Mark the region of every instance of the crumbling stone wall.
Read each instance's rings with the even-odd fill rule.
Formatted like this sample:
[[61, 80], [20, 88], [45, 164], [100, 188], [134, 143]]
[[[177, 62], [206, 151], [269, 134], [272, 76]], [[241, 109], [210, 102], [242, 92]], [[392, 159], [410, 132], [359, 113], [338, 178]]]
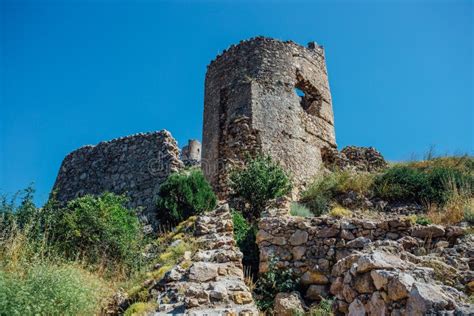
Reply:
[[261, 37], [257, 37], [231, 47], [211, 62], [206, 73], [203, 136], [203, 156], [202, 167], [205, 175], [222, 198], [226, 196], [228, 172], [234, 167], [241, 165], [246, 156], [261, 153], [270, 155], [291, 173], [297, 190], [305, 186], [320, 169], [322, 163], [321, 156], [321, 149], [327, 147], [336, 147], [332, 106], [323, 48], [311, 42], [306, 48], [290, 41], [286, 42]]
[[182, 148], [181, 155], [181, 159], [186, 166], [196, 166], [200, 164], [201, 158], [201, 151], [202, 147], [200, 142], [198, 140], [192, 139], [188, 141], [188, 145], [187, 145]]
[[340, 152], [335, 148], [325, 147], [322, 151], [322, 159], [326, 168], [333, 170], [348, 170], [368, 172], [374, 172], [379, 171], [387, 167], [388, 165], [381, 153], [372, 147], [345, 146]]
[[89, 145], [80, 148], [67, 155], [63, 161], [53, 188], [58, 201], [64, 203], [77, 197], [89, 194], [97, 195], [106, 191], [118, 194], [125, 194], [130, 198], [129, 206], [133, 208], [140, 207], [143, 211], [143, 218], [152, 224], [156, 223], [155, 204], [155, 197], [159, 189], [160, 184], [172, 173], [182, 168], [183, 164], [179, 158], [179, 149], [175, 140], [167, 130], [157, 132], [143, 133], [116, 139], [100, 143], [94, 146]]
[[[396, 283], [408, 273], [414, 279], [401, 297], [386, 299], [378, 311], [385, 309], [389, 312], [393, 310], [402, 311], [412, 304], [407, 298], [415, 279], [424, 284], [419, 286], [429, 287], [436, 294], [440, 286], [434, 281], [435, 267], [443, 274], [450, 272], [450, 277], [440, 293], [458, 293], [456, 297], [464, 297], [453, 287], [462, 288], [474, 278], [472, 267], [468, 264], [471, 253], [467, 249], [472, 248], [472, 244], [465, 249], [458, 243], [459, 237], [464, 234], [463, 229], [456, 226], [445, 227], [437, 225], [420, 226], [414, 224], [407, 218], [377, 221], [354, 219], [336, 219], [328, 217], [308, 218], [278, 215], [261, 218], [257, 238], [260, 254], [260, 272], [267, 271], [269, 259], [273, 257], [278, 259], [277, 265], [281, 268], [292, 268], [301, 278], [301, 283], [304, 290], [303, 295], [307, 301], [318, 301], [323, 297], [336, 295], [339, 311], [345, 313], [356, 308], [367, 311], [372, 307], [368, 305], [380, 303], [379, 296], [383, 294], [380, 286], [374, 286], [370, 277], [370, 270], [399, 270], [392, 273]], [[374, 260], [373, 266], [357, 274], [361, 269], [357, 267], [357, 261]], [[426, 269], [422, 277], [417, 277], [414, 267], [419, 266], [419, 270]], [[384, 313], [373, 312], [368, 315], [383, 315]], [[444, 308], [456, 308], [445, 303]], [[385, 246], [391, 246], [391, 252], [387, 250]], [[370, 302], [373, 293], [375, 301]], [[427, 255], [429, 251], [436, 256]], [[397, 255], [396, 260], [391, 253]], [[355, 268], [350, 269], [355, 262]]]
[[259, 315], [250, 290], [244, 281], [244, 275], [242, 261], [242, 253], [236, 245], [233, 234], [233, 223], [229, 206], [224, 204], [211, 212], [198, 216], [195, 226], [195, 234], [198, 251], [187, 260], [191, 262], [186, 268], [183, 263], [177, 265], [167, 273], [161, 282], [152, 288], [160, 292], [158, 299], [159, 306], [158, 311], [161, 315], [224, 315], [255, 316]]

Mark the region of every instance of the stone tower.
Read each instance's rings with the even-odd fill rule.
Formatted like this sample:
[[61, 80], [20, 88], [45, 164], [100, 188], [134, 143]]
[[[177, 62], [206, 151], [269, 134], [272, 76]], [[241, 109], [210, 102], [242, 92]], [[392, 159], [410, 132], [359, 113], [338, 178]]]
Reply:
[[193, 139], [189, 139], [191, 140], [188, 140], [188, 145], [184, 146], [181, 153], [181, 158], [183, 162], [186, 166], [194, 166], [199, 164], [201, 160], [201, 143], [197, 140]]
[[292, 176], [296, 191], [300, 190], [320, 171], [322, 163], [321, 149], [336, 147], [332, 104], [323, 48], [313, 42], [304, 47], [290, 41], [284, 42], [269, 38], [257, 37], [232, 46], [211, 62], [206, 73], [203, 136], [202, 166], [204, 174], [222, 198], [228, 193], [227, 184], [229, 171], [235, 167], [241, 165], [248, 155], [264, 154], [269, 155], [283, 166]]

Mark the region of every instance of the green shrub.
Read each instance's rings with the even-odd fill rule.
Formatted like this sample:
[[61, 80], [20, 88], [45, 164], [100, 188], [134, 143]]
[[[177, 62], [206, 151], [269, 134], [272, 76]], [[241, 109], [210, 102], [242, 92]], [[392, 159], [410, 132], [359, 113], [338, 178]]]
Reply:
[[292, 202], [290, 206], [290, 213], [292, 216], [309, 217], [313, 217], [314, 215], [307, 207], [301, 204], [296, 202]]
[[123, 263], [128, 266], [135, 265], [140, 257], [139, 253], [142, 239], [141, 230], [138, 219], [135, 213], [125, 207], [126, 198], [109, 193], [105, 193], [97, 197], [89, 195], [70, 201], [65, 208], [56, 210], [55, 222], [51, 223], [51, 229], [50, 236], [52, 243], [66, 258], [73, 259], [77, 258], [85, 260], [88, 264], [98, 264], [110, 267]]
[[372, 189], [374, 178], [374, 174], [364, 173], [358, 173], [347, 171], [336, 171], [317, 178], [302, 194], [300, 202], [307, 206], [314, 215], [318, 216], [328, 212], [331, 208], [331, 204], [334, 204], [337, 196], [351, 191], [368, 197], [372, 196]]
[[234, 237], [238, 246], [243, 254], [243, 265], [251, 268], [253, 273], [258, 273], [259, 257], [259, 251], [258, 246], [256, 242], [256, 234], [258, 229], [255, 224], [252, 224], [247, 221], [240, 212], [234, 211], [233, 210], [232, 215], [234, 230]]
[[310, 209], [310, 210], [314, 215], [318, 216], [329, 211], [331, 204], [332, 200], [334, 197], [337, 185], [337, 179], [334, 173], [330, 174], [317, 179], [310, 185], [308, 189], [302, 192], [300, 202]]
[[290, 292], [298, 290], [299, 283], [299, 279], [291, 268], [281, 269], [277, 268], [277, 258], [271, 258], [268, 267], [267, 271], [261, 274], [256, 284], [255, 290], [257, 307], [261, 310], [265, 311], [266, 310], [273, 307], [275, 295], [281, 292]]
[[310, 310], [308, 314], [310, 316], [330, 316], [334, 315], [332, 311], [333, 300], [329, 299], [325, 299], [323, 298], [319, 303], [317, 306], [310, 308]]
[[93, 315], [99, 313], [103, 297], [111, 294], [107, 284], [97, 277], [74, 265], [59, 265], [42, 262], [37, 262], [20, 270], [11, 271], [0, 268], [0, 314], [5, 315]]
[[415, 202], [419, 202], [424, 199], [427, 199], [429, 195], [427, 191], [429, 187], [429, 182], [427, 176], [419, 170], [405, 166], [395, 166], [387, 170], [375, 179], [374, 186], [376, 195], [385, 200], [393, 202], [398, 201]]
[[442, 205], [446, 204], [452, 195], [461, 190], [468, 195], [472, 195], [474, 184], [474, 176], [470, 173], [464, 173], [457, 168], [437, 165], [433, 167], [419, 167], [415, 164], [407, 165], [396, 165], [388, 169], [382, 174], [376, 177], [374, 184], [374, 190], [376, 195], [381, 198], [391, 202], [403, 202], [432, 203]]
[[250, 210], [242, 210], [246, 213], [244, 215], [252, 221], [260, 217], [260, 213], [264, 210], [270, 200], [287, 195], [291, 191], [292, 185], [289, 177], [279, 164], [275, 162], [268, 156], [261, 156], [248, 160], [243, 170], [234, 170], [230, 176], [230, 186], [233, 191], [234, 196], [240, 197], [250, 204]]
[[241, 243], [246, 237], [249, 231], [250, 229], [251, 231], [251, 226], [243, 216], [240, 212], [234, 211], [232, 211], [232, 215], [234, 230], [234, 239], [236, 240], [237, 244]]
[[150, 314], [150, 313], [155, 311], [157, 307], [155, 303], [147, 302], [137, 302], [128, 307], [124, 314], [124, 316], [141, 316]]
[[211, 187], [204, 177], [200, 170], [192, 170], [178, 173], [173, 173], [168, 178], [160, 187], [157, 204], [160, 220], [175, 223], [180, 222], [194, 215], [200, 214], [204, 212], [212, 210], [216, 205], [216, 197]]

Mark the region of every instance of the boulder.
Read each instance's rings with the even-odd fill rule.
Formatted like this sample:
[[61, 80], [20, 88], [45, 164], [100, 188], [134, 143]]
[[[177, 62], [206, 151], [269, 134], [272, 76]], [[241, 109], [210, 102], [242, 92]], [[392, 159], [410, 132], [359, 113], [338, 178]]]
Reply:
[[304, 303], [299, 293], [297, 292], [293, 292], [291, 293], [278, 293], [275, 298], [274, 305], [274, 311], [275, 315], [282, 316], [292, 316], [296, 313], [304, 313], [305, 308], [304, 307]]

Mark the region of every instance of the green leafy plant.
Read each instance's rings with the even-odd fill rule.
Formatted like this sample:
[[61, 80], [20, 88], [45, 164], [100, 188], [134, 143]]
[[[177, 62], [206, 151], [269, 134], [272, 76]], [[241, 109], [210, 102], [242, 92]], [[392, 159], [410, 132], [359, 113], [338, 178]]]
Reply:
[[333, 300], [329, 299], [322, 299], [317, 306], [311, 308], [309, 312], [308, 313], [309, 316], [330, 316], [334, 315], [332, 311]]
[[111, 267], [119, 263], [130, 265], [137, 264], [136, 260], [140, 258], [139, 252], [142, 238], [140, 225], [136, 214], [125, 207], [126, 198], [109, 193], [104, 193], [99, 196], [86, 195], [69, 202], [66, 207], [56, 210], [54, 221], [50, 223], [51, 229], [50, 239], [54, 246], [69, 259], [80, 258], [91, 264], [104, 264]]
[[451, 198], [454, 192], [462, 190], [466, 195], [472, 195], [474, 187], [474, 177], [471, 170], [467, 172], [450, 165], [444, 166], [439, 164], [433, 165], [419, 165], [418, 163], [405, 165], [396, 165], [388, 169], [383, 173], [376, 177], [374, 184], [374, 191], [377, 196], [388, 201], [395, 202], [405, 202], [432, 203], [440, 205], [445, 205]]
[[204, 177], [201, 170], [193, 170], [180, 172], [171, 174], [165, 182], [161, 186], [158, 194], [157, 205], [159, 216], [161, 221], [175, 223], [180, 222], [194, 215], [200, 214], [204, 212], [212, 210], [216, 205], [216, 197], [211, 187]]
[[299, 289], [299, 279], [291, 268], [279, 269], [277, 266], [278, 259], [272, 256], [268, 263], [268, 268], [266, 272], [262, 273], [256, 284], [255, 291], [256, 303], [260, 310], [264, 311], [273, 307], [275, 295], [281, 292], [291, 292]]
[[238, 246], [243, 254], [243, 262], [244, 266], [250, 267], [252, 273], [256, 274], [258, 271], [259, 257], [259, 253], [258, 246], [256, 242], [256, 234], [258, 229], [255, 224], [252, 224], [247, 221], [240, 212], [236, 211], [232, 211], [232, 216], [234, 228], [234, 237]]
[[272, 160], [269, 156], [259, 156], [255, 158], [248, 160], [244, 168], [240, 170], [234, 170], [230, 176], [230, 186], [233, 191], [234, 196], [243, 198], [251, 207], [247, 210], [242, 210], [247, 218], [253, 220], [257, 219], [268, 204], [270, 200], [287, 195], [292, 189], [290, 178], [280, 165]]
[[290, 206], [290, 213], [292, 216], [309, 217], [313, 217], [314, 215], [307, 207], [301, 204], [296, 202], [292, 202]]

